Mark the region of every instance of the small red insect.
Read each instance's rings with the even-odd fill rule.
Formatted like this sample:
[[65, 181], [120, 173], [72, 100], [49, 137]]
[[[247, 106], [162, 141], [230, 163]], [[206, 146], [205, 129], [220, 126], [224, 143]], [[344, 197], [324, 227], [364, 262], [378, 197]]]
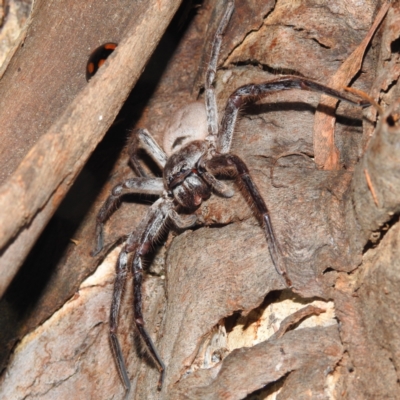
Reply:
[[88, 81], [95, 75], [99, 68], [103, 65], [106, 60], [115, 49], [118, 45], [115, 43], [110, 43], [106, 43], [95, 49], [91, 54], [88, 60], [86, 68], [86, 80]]

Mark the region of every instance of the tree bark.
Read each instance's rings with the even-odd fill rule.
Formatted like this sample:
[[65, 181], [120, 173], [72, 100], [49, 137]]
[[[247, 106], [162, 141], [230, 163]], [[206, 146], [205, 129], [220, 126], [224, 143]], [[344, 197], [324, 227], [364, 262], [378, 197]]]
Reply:
[[[398, 216], [400, 209], [400, 131], [398, 120], [400, 9], [398, 1], [379, 14], [388, 3], [375, 1], [349, 2], [334, 0], [322, 6], [320, 2], [238, 1], [223, 42], [215, 86], [220, 117], [231, 91], [244, 84], [262, 82], [287, 73], [311, 78], [323, 84], [350, 85], [367, 93], [385, 109], [380, 117], [372, 106], [364, 110], [349, 104], [320, 105], [320, 95], [304, 91], [279, 92], [243, 110], [234, 138], [233, 151], [245, 161], [270, 210], [272, 222], [281, 245], [293, 287], [289, 289], [273, 267], [262, 230], [238, 188], [229, 200], [214, 195], [197, 210], [198, 222], [194, 229], [166, 234], [148, 264], [148, 274], [143, 287], [146, 325], [167, 368], [162, 393], [157, 392], [158, 371], [137, 336], [133, 325], [132, 284], [128, 282], [120, 317], [119, 334], [132, 386], [128, 399], [272, 399], [353, 399], [398, 398], [400, 362], [400, 280]], [[122, 237], [136, 227], [153, 198], [134, 196], [122, 204], [105, 225], [106, 249], [93, 259], [95, 216], [114, 185], [132, 176], [125, 146], [128, 115], [125, 111], [94, 154], [2, 300], [0, 316], [7, 329], [2, 340], [7, 350], [19, 339], [0, 381], [0, 390], [9, 399], [31, 396], [42, 398], [125, 398], [108, 341], [108, 319], [116, 262]], [[172, 114], [190, 102], [203, 99], [201, 87], [210, 51], [210, 44], [225, 3], [205, 0], [199, 8], [180, 10], [128, 101], [135, 127], [147, 127], [160, 144]], [[82, 193], [92, 180], [97, 189]], [[161, 174], [150, 162], [146, 163], [150, 172]], [[333, 81], [346, 68], [346, 79]], [[77, 205], [86, 202], [84, 209], [76, 210]], [[4, 350], [3, 366], [9, 353]]]

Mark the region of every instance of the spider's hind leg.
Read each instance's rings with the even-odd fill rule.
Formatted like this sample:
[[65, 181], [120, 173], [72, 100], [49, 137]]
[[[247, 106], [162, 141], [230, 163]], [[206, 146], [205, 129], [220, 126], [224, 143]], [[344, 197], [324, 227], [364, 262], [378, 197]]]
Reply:
[[133, 276], [133, 298], [134, 320], [137, 330], [160, 373], [158, 385], [159, 389], [161, 389], [165, 368], [163, 362], [156, 349], [150, 335], [145, 328], [142, 306], [143, 261], [143, 258], [151, 252], [152, 246], [162, 232], [169, 217], [170, 212], [174, 210], [174, 205], [172, 199], [164, 197], [157, 200], [149, 209], [137, 228], [130, 234], [119, 256], [118, 260], [110, 313], [110, 329], [109, 334], [114, 356], [119, 374], [128, 392], [130, 385], [126, 366], [117, 333], [118, 329], [118, 319], [122, 296], [126, 281], [127, 275], [127, 266], [130, 253], [131, 255], [131, 265]]
[[127, 265], [128, 255], [124, 248], [121, 252], [118, 258], [116, 270], [116, 278], [114, 284], [114, 286], [110, 314], [109, 329], [110, 341], [119, 374], [128, 393], [131, 387], [120, 344], [117, 335], [119, 310], [120, 308], [123, 291], [126, 283], [127, 275]]

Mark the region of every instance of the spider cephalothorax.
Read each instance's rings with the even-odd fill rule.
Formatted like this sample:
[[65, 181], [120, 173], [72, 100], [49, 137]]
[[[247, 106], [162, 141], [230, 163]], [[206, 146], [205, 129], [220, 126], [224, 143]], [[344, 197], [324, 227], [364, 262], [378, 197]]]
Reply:
[[[213, 193], [225, 197], [231, 197], [234, 191], [223, 182], [217, 178], [221, 175], [238, 181], [242, 190], [254, 207], [256, 216], [265, 234], [272, 261], [277, 271], [284, 279], [288, 287], [292, 284], [286, 271], [284, 259], [278, 240], [275, 236], [268, 209], [243, 160], [236, 155], [230, 153], [233, 134], [240, 108], [245, 104], [266, 97], [269, 93], [283, 90], [296, 89], [320, 92], [359, 105], [366, 105], [363, 101], [356, 99], [345, 93], [330, 88], [306, 78], [294, 76], [284, 76], [259, 84], [249, 84], [236, 89], [229, 98], [220, 124], [218, 120], [215, 93], [213, 86], [222, 36], [229, 22], [234, 9], [234, 2], [229, 0], [214, 38], [211, 55], [206, 74], [205, 85], [205, 99], [208, 129], [208, 136], [203, 140], [195, 140], [184, 145], [168, 158], [166, 154], [160, 147], [147, 130], [141, 129], [136, 132], [131, 151], [131, 163], [138, 177], [128, 179], [114, 188], [99, 212], [96, 225], [97, 243], [95, 254], [103, 248], [103, 224], [115, 208], [121, 196], [127, 193], [143, 193], [156, 195], [160, 197], [148, 210], [139, 225], [128, 237], [120, 253], [116, 268], [116, 276], [110, 314], [110, 336], [113, 352], [120, 375], [127, 390], [131, 387], [117, 335], [119, 309], [127, 275], [128, 264], [131, 265], [134, 282], [134, 319], [136, 327], [148, 351], [154, 360], [160, 372], [159, 388], [161, 387], [165, 367], [145, 327], [142, 312], [142, 300], [143, 258], [151, 251], [152, 245], [169, 222], [181, 229], [192, 226], [196, 221], [196, 215], [179, 215], [181, 209], [193, 211]], [[147, 177], [136, 157], [138, 146], [146, 150], [163, 172], [163, 178]]]
[[205, 180], [203, 180], [199, 173], [199, 162], [206, 154], [208, 149], [207, 144], [203, 141], [192, 141], [168, 159], [164, 169], [164, 181], [167, 189], [181, 206], [191, 209], [198, 207], [202, 202], [210, 197], [211, 193], [210, 187]]

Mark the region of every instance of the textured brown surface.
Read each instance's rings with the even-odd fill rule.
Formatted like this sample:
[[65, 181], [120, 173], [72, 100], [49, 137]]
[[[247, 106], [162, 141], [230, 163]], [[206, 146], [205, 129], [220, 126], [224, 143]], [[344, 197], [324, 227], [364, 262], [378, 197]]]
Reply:
[[[39, 235], [70, 188], [89, 157], [112, 123], [142, 71], [179, 5], [179, 1], [165, 3], [142, 3], [126, 21], [127, 29], [124, 39], [114, 54], [116, 62], [100, 73], [87, 85], [84, 76], [89, 51], [79, 42], [86, 37], [69, 26], [72, 20], [83, 32], [95, 30], [96, 26], [88, 27], [78, 18], [74, 21], [74, 12], [81, 16], [87, 16], [88, 12], [77, 5], [76, 9], [66, 2], [58, 6], [51, 3], [35, 3], [32, 20], [20, 49], [13, 57], [0, 83], [1, 101], [0, 122], [3, 132], [1, 158], [5, 164], [2, 169], [6, 177], [13, 174], [0, 188], [0, 206], [1, 210], [0, 243], [2, 253], [0, 270], [3, 277], [0, 287], [0, 295], [4, 292]], [[49, 26], [59, 26], [56, 37], [49, 35]], [[72, 29], [75, 33], [65, 40], [62, 35]], [[112, 13], [117, 12], [105, 3], [103, 5]], [[80, 44], [80, 54], [74, 46], [75, 41]], [[104, 18], [111, 20], [111, 16], [105, 13]], [[75, 49], [77, 56], [69, 58], [65, 55], [74, 55]], [[118, 13], [125, 15], [122, 8]], [[24, 155], [21, 164], [16, 168]], [[91, 3], [83, 3], [89, 7]]]
[[[0, 119], [3, 132], [0, 151], [1, 169], [0, 184], [4, 182], [15, 170], [29, 150], [50, 127], [71, 102], [79, 91], [86, 87], [85, 72], [86, 60], [91, 51], [105, 41], [120, 41], [128, 25], [133, 12], [129, 1], [118, 2], [118, 7], [110, 8], [108, 3], [99, 1], [75, 2], [64, 2], [56, 7], [52, 2], [36, 1], [28, 29], [18, 51], [9, 64], [0, 84], [1, 97], [0, 102]], [[116, 23], [111, 23], [112, 19], [117, 17]], [[143, 12], [144, 8], [139, 4]]]
[[[291, 91], [272, 95], [262, 103], [246, 108], [238, 126], [232, 149], [245, 160], [270, 209], [272, 221], [285, 253], [294, 291], [302, 298], [304, 307], [316, 297], [325, 301], [333, 299], [337, 317], [324, 326], [305, 328], [296, 324], [280, 338], [264, 338], [246, 348], [231, 349], [224, 341], [237, 327], [238, 320], [266, 307], [275, 307], [284, 285], [273, 269], [262, 233], [247, 203], [238, 191], [230, 200], [213, 196], [198, 210], [199, 224], [193, 231], [173, 233], [163, 240], [149, 264], [150, 274], [144, 286], [145, 322], [167, 367], [166, 379], [161, 395], [156, 390], [157, 370], [136, 339], [132, 321], [131, 288], [127, 288], [121, 319], [120, 335], [132, 385], [128, 398], [145, 399], [262, 399], [279, 389], [277, 399], [369, 399], [398, 397], [400, 294], [398, 274], [398, 206], [400, 197], [397, 108], [390, 109], [372, 138], [368, 124], [375, 125], [374, 112], [366, 110], [371, 122], [361, 123], [362, 112], [357, 107], [341, 104], [336, 112], [335, 138], [340, 154], [340, 171], [321, 171], [316, 169], [312, 160], [296, 155], [281, 158], [275, 167], [273, 182], [270, 169], [279, 154], [294, 152], [312, 153], [314, 117], [320, 96], [307, 92]], [[277, 2], [257, 6], [258, 1], [241, 2], [225, 37], [216, 88], [221, 112], [231, 91], [244, 83], [264, 81], [281, 72], [294, 72], [326, 83], [365, 37], [380, 6], [377, 2], [349, 3], [338, 0], [323, 6], [318, 2]], [[35, 368], [47, 378], [46, 397], [69, 398], [78, 387], [77, 397], [122, 398], [123, 392], [111, 357], [107, 334], [113, 263], [106, 274], [96, 282], [88, 283], [63, 308], [22, 343], [10, 361], [9, 376], [16, 377], [28, 346], [34, 357], [49, 357]], [[13, 340], [37, 326], [78, 289], [80, 281], [100, 263], [108, 251], [93, 259], [88, 255], [94, 244], [94, 216], [113, 185], [132, 174], [127, 166], [127, 153], [123, 151], [121, 157], [110, 168], [109, 177], [79, 226], [67, 232], [76, 242], [52, 250], [74, 208], [83, 201], [83, 195], [64, 205], [28, 261], [33, 269], [39, 263], [49, 264], [53, 269], [30, 311], [22, 313], [15, 293], [9, 290], [1, 306], [2, 318], [10, 315], [8, 330]], [[166, 67], [142, 113], [132, 107], [138, 126], [147, 128], [159, 139], [173, 111], [198, 97], [197, 87], [208, 49], [204, 41], [213, 31], [222, 7], [205, 2], [187, 29], [169, 62], [160, 57]], [[382, 97], [383, 106], [394, 103], [398, 89], [398, 3], [394, 3], [367, 53], [359, 76], [354, 85], [367, 91], [372, 87], [375, 98]], [[112, 243], [135, 227], [151, 198], [133, 197], [116, 212], [106, 225], [106, 243]], [[21, 384], [30, 394], [42, 393], [42, 381], [32, 371]], [[46, 325], [63, 344], [44, 345], [38, 334], [47, 334]], [[93, 162], [81, 177], [81, 191], [96, 175]], [[21, 381], [2, 375], [1, 389], [12, 391]], [[210, 338], [216, 338], [216, 361], [209, 363], [207, 349]], [[369, 172], [379, 203], [377, 207], [365, 178], [365, 168]], [[138, 105], [150, 81], [144, 81], [141, 93], [135, 93]], [[110, 148], [105, 146], [96, 157], [110, 157]], [[82, 334], [77, 338], [66, 336], [71, 329]], [[90, 289], [99, 302], [90, 306]], [[275, 326], [273, 312], [266, 323]], [[68, 376], [62, 365], [72, 366]], [[13, 311], [25, 317], [12, 319]], [[31, 277], [25, 268], [25, 282]], [[381, 67], [390, 79], [384, 80]], [[371, 144], [363, 154], [366, 141]], [[256, 325], [262, 322], [253, 316]]]
[[[313, 136], [315, 159], [315, 163], [319, 169], [330, 170], [336, 170], [341, 169], [340, 163], [340, 155], [335, 143], [335, 116], [326, 111], [328, 109], [335, 109], [338, 103], [336, 99], [330, 98], [327, 96], [322, 96], [315, 117]], [[334, 88], [341, 89], [348, 87], [358, 73], [360, 72], [367, 47], [370, 45], [372, 39], [390, 7], [390, 1], [384, 2], [379, 12], [375, 17], [374, 22], [360, 44], [357, 47], [328, 81], [328, 85]]]
[[[270, 340], [259, 344], [251, 348], [245, 348], [233, 351], [224, 361], [216, 377], [209, 377], [207, 384], [203, 381], [200, 387], [196, 388], [197, 373], [180, 383], [177, 392], [171, 393], [170, 399], [242, 399], [254, 391], [290, 373], [290, 377], [284, 390], [280, 393], [279, 398], [318, 398], [324, 394], [324, 387], [317, 382], [323, 382], [324, 369], [331, 368], [341, 359], [343, 349], [340, 343], [337, 327], [322, 328], [304, 329], [299, 331], [287, 333], [283, 338]], [[299, 380], [299, 373], [296, 380], [296, 372], [300, 372], [306, 376], [312, 373], [314, 379], [310, 383]], [[243, 373], [244, 368], [249, 372], [247, 374]], [[302, 343], [308, 343], [307, 349]]]

